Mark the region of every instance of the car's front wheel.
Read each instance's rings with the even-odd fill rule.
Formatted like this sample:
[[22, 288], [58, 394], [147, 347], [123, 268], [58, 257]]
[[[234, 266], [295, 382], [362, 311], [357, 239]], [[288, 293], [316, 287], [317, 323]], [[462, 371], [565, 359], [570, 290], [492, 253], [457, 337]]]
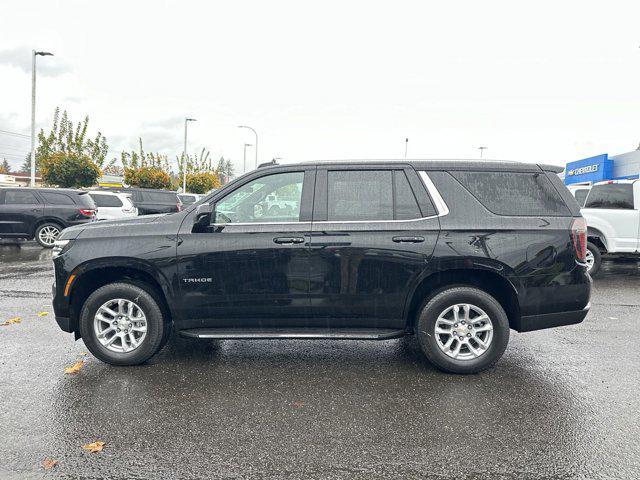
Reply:
[[163, 313], [154, 296], [140, 286], [122, 282], [105, 285], [90, 295], [83, 305], [80, 316], [80, 332], [85, 344], [94, 356], [107, 363], [115, 365], [136, 365], [145, 362], [158, 352], [162, 346], [166, 325]]
[[416, 332], [421, 348], [430, 362], [443, 371], [461, 374], [477, 373], [494, 365], [505, 351], [509, 338], [509, 323], [505, 311], [496, 299], [482, 290], [471, 287], [452, 287], [440, 292], [423, 305], [416, 324]]
[[36, 227], [35, 235], [35, 239], [42, 247], [47, 248], [53, 248], [55, 241], [60, 233], [62, 229], [58, 224], [52, 223], [45, 223]]

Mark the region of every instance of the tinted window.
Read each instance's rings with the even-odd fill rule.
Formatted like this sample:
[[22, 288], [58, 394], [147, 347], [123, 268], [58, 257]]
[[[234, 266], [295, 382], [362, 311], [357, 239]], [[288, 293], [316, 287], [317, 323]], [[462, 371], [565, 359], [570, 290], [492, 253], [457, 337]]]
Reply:
[[582, 189], [574, 191], [576, 200], [581, 207], [584, 206], [589, 190], [587, 189]]
[[11, 190], [5, 192], [5, 204], [36, 204], [40, 203], [33, 193], [29, 191], [19, 191]]
[[185, 204], [187, 205], [192, 204], [196, 202], [196, 197], [192, 195], [188, 195], [184, 194], [186, 195], [179, 195], [180, 200]]
[[91, 193], [90, 195], [98, 208], [103, 207], [121, 207], [124, 205], [118, 196], [112, 195], [108, 195]]
[[585, 208], [623, 209], [634, 209], [633, 192], [633, 184], [629, 183], [619, 184], [606, 184], [593, 186], [588, 196]]
[[143, 201], [150, 202], [178, 204], [178, 199], [176, 194], [172, 192], [157, 192], [145, 191], [141, 192]]
[[499, 215], [522, 216], [536, 216], [540, 215], [555, 216], [570, 215], [570, 212], [560, 196], [544, 173], [497, 172], [451, 171], [452, 175], [475, 197], [490, 211]]
[[392, 170], [364, 170], [360, 171], [328, 171], [328, 206], [327, 217], [328, 221], [356, 221], [379, 220], [393, 220], [393, 203]]
[[396, 171], [394, 175], [395, 179], [395, 193], [396, 197], [395, 206], [395, 219], [399, 220], [408, 219], [414, 219], [422, 217], [417, 201], [406, 177], [405, 172], [401, 171]]
[[295, 222], [299, 220], [304, 172], [290, 172], [270, 175], [251, 181], [232, 192], [215, 205], [215, 223], [238, 223]]
[[47, 192], [40, 192], [44, 199], [47, 204], [58, 205], [74, 205], [73, 200], [68, 196], [64, 194]]

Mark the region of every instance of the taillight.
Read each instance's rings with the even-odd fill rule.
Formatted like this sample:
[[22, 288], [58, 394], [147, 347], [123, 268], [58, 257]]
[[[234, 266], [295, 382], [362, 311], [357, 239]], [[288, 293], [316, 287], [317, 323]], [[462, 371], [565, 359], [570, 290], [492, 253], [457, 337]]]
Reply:
[[96, 210], [92, 209], [79, 209], [79, 213], [83, 215], [88, 217], [92, 217], [96, 212]]
[[571, 237], [576, 257], [579, 262], [584, 263], [586, 258], [587, 230], [587, 224], [583, 217], [573, 219], [571, 226]]

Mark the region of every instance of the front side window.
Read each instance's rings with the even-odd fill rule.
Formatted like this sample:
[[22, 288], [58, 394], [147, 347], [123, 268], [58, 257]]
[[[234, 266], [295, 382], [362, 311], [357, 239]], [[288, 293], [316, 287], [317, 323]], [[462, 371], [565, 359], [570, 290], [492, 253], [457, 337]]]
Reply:
[[611, 184], [595, 185], [591, 190], [586, 200], [585, 208], [616, 209], [634, 209], [633, 192], [633, 184], [629, 183], [619, 183], [617, 184]]
[[39, 204], [38, 200], [32, 192], [26, 191], [6, 191], [5, 196], [5, 204], [10, 205], [22, 205]]
[[304, 172], [288, 172], [269, 175], [251, 181], [231, 193], [215, 204], [215, 215], [211, 217], [213, 222], [217, 224], [240, 223], [268, 223], [299, 222]]

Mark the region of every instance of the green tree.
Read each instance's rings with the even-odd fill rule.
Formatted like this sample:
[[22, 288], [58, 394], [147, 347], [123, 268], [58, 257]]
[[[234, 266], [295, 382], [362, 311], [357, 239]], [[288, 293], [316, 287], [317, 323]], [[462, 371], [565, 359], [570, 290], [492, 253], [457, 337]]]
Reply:
[[187, 191], [191, 193], [204, 194], [212, 189], [221, 187], [221, 184], [218, 175], [214, 172], [202, 172], [196, 173], [187, 174], [186, 183]]
[[50, 185], [55, 185], [66, 188], [72, 187], [76, 188], [83, 187], [87, 187], [95, 185], [101, 175], [101, 171], [88, 155], [73, 152], [69, 153], [57, 152], [43, 157], [40, 162], [41, 174], [44, 182]]
[[[88, 138], [88, 132], [89, 117], [85, 116], [84, 120], [75, 124], [69, 117], [65, 110], [60, 117], [60, 111], [59, 107], [55, 109], [52, 130], [47, 134], [41, 129], [38, 135], [38, 145], [35, 153], [37, 169], [42, 160], [49, 157], [55, 153], [74, 154], [78, 156], [85, 156], [100, 169], [112, 164], [116, 160], [106, 161], [108, 150], [107, 140], [99, 130], [94, 138]], [[26, 159], [25, 165], [30, 169], [30, 159]]]
[[3, 159], [3, 161], [0, 165], [0, 174], [7, 174], [11, 173], [11, 168], [7, 160], [5, 159]]
[[172, 185], [170, 173], [170, 168], [167, 156], [157, 153], [144, 151], [142, 139], [139, 137], [139, 151], [121, 152], [121, 160], [124, 170], [124, 180], [125, 184], [142, 188], [167, 189], [171, 189]]
[[216, 171], [216, 168], [214, 168], [210, 157], [210, 153], [207, 149], [203, 147], [199, 155], [187, 155], [185, 163], [184, 153], [179, 156], [176, 156], [176, 160], [178, 165], [178, 175], [181, 179], [184, 171], [185, 167], [187, 174], [194, 173], [200, 173], [207, 172], [211, 173]]

